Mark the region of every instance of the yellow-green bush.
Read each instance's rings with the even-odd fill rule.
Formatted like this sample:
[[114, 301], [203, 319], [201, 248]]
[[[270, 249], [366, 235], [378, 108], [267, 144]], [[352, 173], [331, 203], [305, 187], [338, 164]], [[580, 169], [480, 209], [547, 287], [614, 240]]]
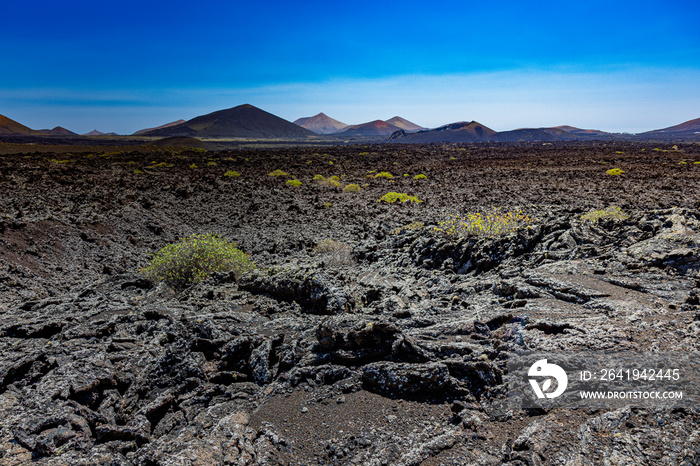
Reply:
[[268, 172], [268, 176], [274, 176], [272, 177], [282, 176], [286, 176], [287, 174], [287, 173], [281, 170], [277, 169], [273, 171], [269, 173]]
[[417, 175], [416, 175], [412, 178], [415, 180], [427, 179], [427, 176], [423, 174], [419, 174]]
[[240, 175], [240, 173], [236, 171], [231, 170], [227, 170], [223, 175], [225, 177], [239, 177]]
[[344, 192], [356, 192], [361, 190], [360, 186], [357, 184], [347, 184], [343, 189]]
[[325, 177], [319, 174], [318, 174], [314, 176], [313, 179], [314, 180], [320, 181], [325, 180]]
[[419, 200], [416, 196], [411, 196], [405, 193], [392, 192], [388, 192], [379, 199], [378, 202], [382, 202], [383, 201], [389, 203], [401, 202], [402, 203], [408, 202], [415, 203], [413, 202], [419, 203], [424, 201]]
[[289, 186], [294, 187], [298, 187], [302, 185], [302, 182], [298, 180], [292, 179], [293, 180], [289, 180], [285, 183]]
[[597, 210], [593, 210], [586, 213], [581, 216], [582, 220], [590, 222], [595, 223], [600, 219], [614, 219], [623, 220], [629, 217], [626, 213], [624, 213], [620, 207], [616, 206], [611, 206], [606, 209]]
[[148, 278], [155, 281], [162, 281], [173, 287], [180, 288], [204, 279], [216, 272], [232, 272], [238, 276], [254, 267], [248, 256], [237, 248], [236, 243], [231, 243], [217, 235], [210, 233], [206, 233], [183, 238], [177, 243], [167, 245], [156, 253], [147, 267], [142, 270], [143, 274]]
[[621, 174], [625, 172], [619, 168], [614, 168], [606, 171], [606, 174], [614, 176], [622, 175]]
[[498, 236], [509, 233], [530, 222], [529, 215], [525, 214], [521, 211], [502, 211], [499, 207], [485, 214], [479, 212], [462, 215], [452, 215], [447, 219], [438, 223], [432, 230], [454, 236], [468, 236], [472, 235], [485, 236]]
[[379, 172], [374, 176], [375, 178], [379, 177], [386, 178], [392, 178], [394, 177], [391, 173], [387, 172]]

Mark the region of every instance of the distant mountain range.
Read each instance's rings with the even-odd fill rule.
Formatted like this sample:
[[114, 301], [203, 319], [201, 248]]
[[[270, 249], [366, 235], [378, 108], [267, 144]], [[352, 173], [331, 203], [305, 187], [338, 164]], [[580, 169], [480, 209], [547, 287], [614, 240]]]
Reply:
[[[232, 138], [269, 139], [288, 139], [301, 140], [323, 136], [331, 141], [368, 140], [376, 142], [411, 143], [456, 142], [480, 142], [484, 141], [507, 142], [589, 140], [647, 140], [700, 141], [700, 118], [669, 127], [636, 134], [622, 134], [565, 126], [537, 128], [524, 128], [498, 132], [476, 121], [451, 123], [432, 129], [425, 129], [397, 115], [389, 120], [377, 120], [355, 125], [348, 125], [321, 113], [312, 117], [300, 118], [293, 123], [251, 105], [245, 104], [239, 106], [206, 114], [187, 121], [179, 120], [156, 127], [137, 131], [134, 135], [154, 137]], [[75, 137], [75, 133], [59, 126], [52, 129], [34, 130], [0, 114], [0, 136], [38, 136], [55, 135]], [[81, 136], [119, 136], [115, 133], [105, 133], [95, 130]]]

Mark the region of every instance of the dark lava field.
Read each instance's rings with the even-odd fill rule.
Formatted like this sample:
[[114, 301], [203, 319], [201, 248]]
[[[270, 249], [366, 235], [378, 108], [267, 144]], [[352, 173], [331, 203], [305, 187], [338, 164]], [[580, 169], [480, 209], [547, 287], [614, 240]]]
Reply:
[[[505, 368], [511, 355], [527, 350], [685, 352], [700, 351], [700, 144], [573, 143], [384, 145], [244, 150], [217, 152], [165, 147], [78, 147], [54, 152], [18, 145], [0, 147], [0, 318], [0, 464], [5, 465], [345, 465], [564, 465], [691, 465], [700, 463], [700, 412], [697, 407], [651, 408], [631, 405], [607, 409], [503, 409]], [[221, 272], [179, 291], [141, 275], [153, 252], [184, 237], [211, 231], [237, 243], [257, 267], [240, 277]], [[518, 228], [496, 235], [460, 235], [440, 230], [451, 215], [520, 212]], [[583, 214], [618, 206], [627, 218], [589, 220]], [[407, 193], [423, 202], [389, 203], [377, 201], [388, 192]]]

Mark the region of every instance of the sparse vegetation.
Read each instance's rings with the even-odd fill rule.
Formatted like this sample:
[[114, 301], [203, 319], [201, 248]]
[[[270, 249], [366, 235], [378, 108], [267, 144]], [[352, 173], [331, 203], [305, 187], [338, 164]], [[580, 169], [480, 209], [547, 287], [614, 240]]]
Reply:
[[318, 174], [313, 177], [313, 180], [320, 181], [325, 180], [325, 177], [319, 174]]
[[72, 162], [69, 160], [65, 160], [51, 159], [50, 161], [54, 163], [62, 164], [66, 164]]
[[415, 196], [411, 196], [405, 193], [392, 192], [388, 192], [380, 198], [377, 202], [382, 202], [392, 203], [399, 202], [403, 203], [407, 202], [414, 203], [414, 202], [419, 203], [424, 202], [420, 200]]
[[156, 253], [147, 267], [142, 270], [143, 274], [149, 279], [164, 282], [175, 288], [182, 288], [192, 283], [205, 279], [215, 272], [232, 272], [237, 276], [253, 268], [254, 266], [247, 255], [238, 249], [236, 244], [228, 241], [212, 233], [206, 233], [183, 238], [177, 243], [167, 245]]
[[223, 175], [225, 177], [239, 177], [240, 175], [240, 173], [236, 171], [231, 170], [227, 170]]
[[427, 179], [427, 176], [423, 174], [418, 174], [413, 177], [414, 180], [418, 180]]
[[614, 176], [618, 176], [625, 172], [619, 168], [614, 168], [606, 171], [606, 174]]
[[331, 266], [348, 265], [354, 263], [354, 259], [352, 255], [352, 247], [345, 243], [329, 239], [326, 239], [318, 244], [313, 250], [314, 254], [321, 256], [326, 264]]
[[446, 234], [452, 236], [486, 236], [491, 237], [503, 235], [512, 232], [525, 225], [531, 222], [529, 215], [525, 214], [520, 210], [514, 211], [503, 211], [499, 207], [485, 214], [479, 212], [462, 215], [452, 215], [446, 220], [440, 222], [433, 229], [434, 231]]
[[298, 180], [294, 179], [286, 181], [286, 185], [293, 187], [298, 187], [302, 185], [302, 182]]
[[360, 186], [357, 184], [347, 184], [343, 189], [344, 192], [356, 192], [361, 190]]
[[189, 167], [193, 169], [197, 169], [199, 167], [194, 163], [192, 163]]
[[379, 172], [373, 177], [378, 178], [394, 178], [394, 177], [391, 173], [387, 172]]
[[593, 210], [586, 213], [581, 216], [581, 220], [590, 222], [595, 223], [601, 219], [611, 219], [624, 220], [630, 217], [625, 213], [624, 213], [620, 207], [616, 206], [611, 206], [606, 209], [597, 210]]
[[332, 179], [325, 179], [319, 181], [319, 184], [325, 186], [340, 188], [342, 185], [338, 180]]
[[273, 171], [269, 173], [268, 172], [268, 176], [276, 177], [283, 176], [287, 176], [287, 173], [281, 170], [277, 169]]
[[392, 234], [399, 234], [405, 231], [414, 231], [422, 229], [425, 225], [424, 222], [416, 221], [414, 221], [402, 227], [397, 228], [391, 231]]

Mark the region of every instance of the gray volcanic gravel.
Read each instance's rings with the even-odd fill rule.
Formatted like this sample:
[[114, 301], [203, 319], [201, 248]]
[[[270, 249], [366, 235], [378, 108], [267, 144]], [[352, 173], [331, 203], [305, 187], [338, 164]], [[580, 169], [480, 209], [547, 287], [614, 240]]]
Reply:
[[[700, 327], [700, 145], [560, 143], [555, 144], [385, 145], [214, 152], [135, 147], [108, 153], [77, 146], [71, 154], [3, 155], [0, 165], [0, 464], [97, 465], [397, 464], [402, 465], [475, 464], [700, 464], [700, 415], [697, 408], [652, 408], [504, 410], [506, 364], [513, 353], [526, 350], [607, 351], [698, 351]], [[258, 267], [240, 278], [222, 272], [180, 291], [148, 280], [139, 272], [156, 250], [184, 236], [212, 231], [238, 243]], [[487, 211], [494, 207], [528, 214], [531, 222], [505, 235], [454, 237], [433, 229], [450, 215]], [[583, 221], [582, 214], [617, 204], [629, 218]], [[390, 190], [416, 195], [422, 203], [388, 204], [377, 200]], [[341, 185], [358, 184], [362, 190], [353, 193], [312, 178], [339, 176]], [[622, 176], [606, 175], [609, 168], [622, 168]], [[293, 178], [303, 183], [296, 188], [284, 183]], [[395, 178], [373, 177], [384, 170]], [[267, 175], [278, 168], [287, 176]]]

